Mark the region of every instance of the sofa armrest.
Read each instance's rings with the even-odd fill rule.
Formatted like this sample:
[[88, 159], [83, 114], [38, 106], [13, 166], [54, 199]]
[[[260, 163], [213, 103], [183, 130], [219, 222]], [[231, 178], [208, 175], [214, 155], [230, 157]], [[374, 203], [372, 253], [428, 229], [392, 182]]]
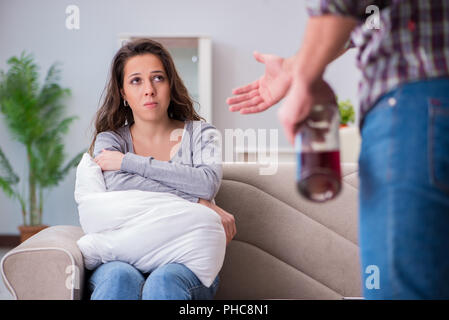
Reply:
[[7, 253], [0, 262], [1, 273], [6, 286], [15, 299], [42, 300], [54, 299], [63, 300], [77, 300], [82, 298], [84, 283], [84, 265], [82, 255], [76, 243], [84, 234], [81, 228], [76, 226], [66, 226], [62, 225], [46, 228]]

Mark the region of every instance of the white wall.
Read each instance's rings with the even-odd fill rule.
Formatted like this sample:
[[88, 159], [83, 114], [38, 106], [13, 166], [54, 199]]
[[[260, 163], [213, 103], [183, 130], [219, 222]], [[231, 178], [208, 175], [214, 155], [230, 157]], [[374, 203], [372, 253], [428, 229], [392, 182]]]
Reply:
[[[90, 144], [92, 120], [105, 84], [108, 70], [117, 45], [117, 35], [122, 32], [141, 34], [193, 34], [210, 35], [213, 45], [213, 122], [222, 132], [227, 128], [281, 128], [276, 120], [275, 107], [262, 114], [242, 116], [228, 111], [225, 101], [233, 88], [257, 79], [263, 72], [263, 67], [252, 58], [253, 50], [287, 56], [296, 52], [303, 34], [307, 16], [303, 1], [291, 0], [228, 0], [224, 1], [208, 0], [121, 1], [99, 0], [92, 1], [82, 0], [59, 1], [55, 0], [0, 0], [0, 69], [6, 70], [6, 59], [23, 51], [33, 52], [43, 74], [54, 61], [62, 62], [62, 84], [72, 90], [72, 95], [67, 104], [70, 115], [76, 115], [80, 117], [72, 126], [66, 140], [66, 150], [70, 158]], [[50, 225], [63, 224], [79, 225], [76, 206], [73, 196], [76, 170], [72, 170], [68, 177], [48, 193], [45, 200], [43, 222]], [[341, 99], [349, 98], [356, 104], [357, 83], [359, 74], [355, 66], [355, 52], [350, 52], [345, 56], [340, 58], [329, 67], [326, 77]], [[17, 226], [22, 223], [19, 205], [0, 192], [0, 234], [17, 234]], [[12, 141], [0, 115], [0, 146], [9, 158], [15, 170], [25, 179], [25, 152], [19, 143]], [[80, 8], [80, 30], [68, 30], [65, 26], [65, 8], [72, 3]], [[279, 147], [288, 147], [288, 143], [280, 130]]]

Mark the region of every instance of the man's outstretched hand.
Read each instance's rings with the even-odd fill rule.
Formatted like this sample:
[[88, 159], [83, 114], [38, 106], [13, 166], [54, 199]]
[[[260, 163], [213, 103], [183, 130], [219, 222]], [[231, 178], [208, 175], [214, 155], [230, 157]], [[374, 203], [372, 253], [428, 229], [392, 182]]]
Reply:
[[233, 97], [228, 98], [226, 101], [229, 106], [229, 110], [233, 112], [239, 111], [242, 114], [258, 113], [264, 111], [278, 102], [284, 97], [290, 86], [291, 76], [287, 66], [290, 60], [270, 54], [262, 54], [254, 51], [254, 58], [259, 62], [265, 64], [265, 74], [257, 80], [244, 86], [237, 88], [232, 91]]
[[254, 56], [258, 62], [265, 64], [265, 74], [259, 79], [251, 83], [233, 90], [234, 96], [226, 99], [230, 111], [234, 112], [238, 111], [242, 114], [248, 114], [261, 112], [271, 107], [285, 97], [284, 103], [278, 111], [278, 116], [288, 140], [293, 145], [296, 132], [300, 123], [307, 117], [313, 105], [318, 104], [337, 103], [333, 92], [329, 85], [319, 76], [313, 80], [309, 77], [305, 77], [302, 71], [300, 62], [293, 57], [287, 59], [277, 56], [269, 54], [261, 54], [255, 51]]

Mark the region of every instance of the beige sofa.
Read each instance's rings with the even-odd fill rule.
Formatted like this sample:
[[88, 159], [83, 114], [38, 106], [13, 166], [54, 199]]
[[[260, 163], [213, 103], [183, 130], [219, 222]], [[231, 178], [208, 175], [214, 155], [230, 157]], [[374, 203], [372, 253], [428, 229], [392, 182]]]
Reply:
[[[361, 288], [357, 231], [358, 175], [356, 163], [343, 163], [344, 189], [337, 199], [321, 205], [306, 201], [298, 195], [295, 186], [295, 163], [280, 163], [277, 173], [271, 176], [258, 174], [262, 165], [247, 163], [224, 164], [223, 182], [215, 202], [235, 216], [237, 233], [232, 242], [228, 245], [224, 264], [220, 274], [221, 280], [216, 299], [341, 299], [345, 297], [357, 297], [361, 295]], [[6, 286], [16, 299], [88, 299], [85, 282], [90, 272], [84, 268], [82, 256], [75, 242], [84, 234], [79, 226], [53, 226], [42, 231], [7, 253], [1, 261], [1, 273]]]

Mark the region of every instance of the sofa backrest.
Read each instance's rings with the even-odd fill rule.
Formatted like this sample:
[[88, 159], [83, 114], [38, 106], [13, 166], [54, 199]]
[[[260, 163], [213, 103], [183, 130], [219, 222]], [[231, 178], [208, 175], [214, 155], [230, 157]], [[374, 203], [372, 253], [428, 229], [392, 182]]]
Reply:
[[295, 183], [296, 165], [292, 163], [280, 163], [275, 175], [261, 175], [259, 170], [263, 165], [252, 163], [226, 163], [224, 167], [222, 185], [215, 199], [218, 205], [234, 215], [236, 222], [237, 234], [228, 246], [224, 263], [220, 275], [221, 280], [216, 299], [340, 299], [344, 297], [360, 297], [361, 291], [358, 239], [358, 169], [355, 163], [342, 163], [343, 183], [343, 190], [337, 198], [322, 204], [312, 203], [302, 198], [297, 192]]

